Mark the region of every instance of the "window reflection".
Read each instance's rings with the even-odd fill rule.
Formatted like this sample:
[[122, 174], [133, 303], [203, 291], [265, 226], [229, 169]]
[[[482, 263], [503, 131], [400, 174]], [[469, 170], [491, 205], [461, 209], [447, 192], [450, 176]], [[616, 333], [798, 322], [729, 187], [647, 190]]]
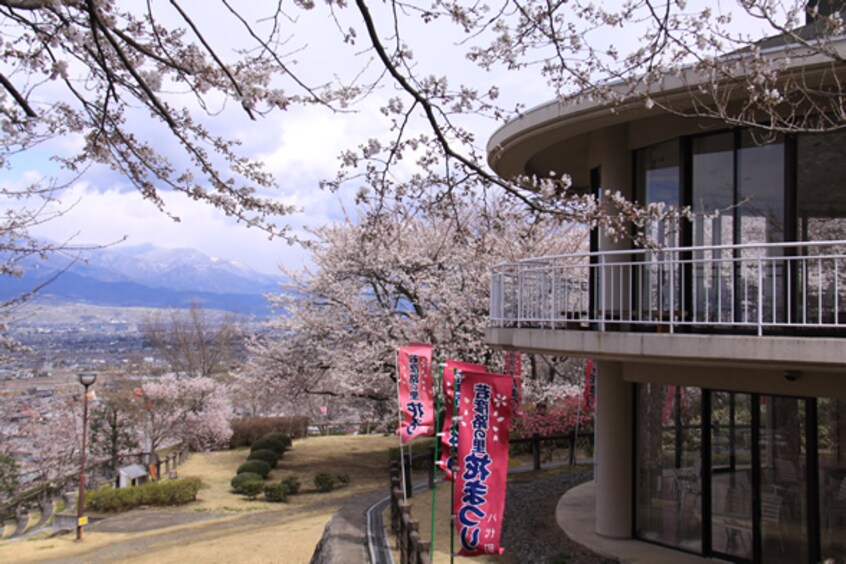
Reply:
[[642, 538], [692, 551], [701, 551], [702, 512], [701, 487], [702, 482], [701, 435], [701, 389], [654, 384], [642, 384], [638, 386], [637, 469], [637, 535]]
[[839, 562], [846, 561], [846, 402], [834, 399], [820, 398], [817, 403], [819, 474], [819, 498], [821, 554], [822, 560], [833, 559]]
[[712, 392], [711, 397], [710, 437], [711, 441], [711, 467], [712, 547], [714, 551], [740, 558], [751, 559], [753, 555], [752, 472], [752, 395], [729, 392]]

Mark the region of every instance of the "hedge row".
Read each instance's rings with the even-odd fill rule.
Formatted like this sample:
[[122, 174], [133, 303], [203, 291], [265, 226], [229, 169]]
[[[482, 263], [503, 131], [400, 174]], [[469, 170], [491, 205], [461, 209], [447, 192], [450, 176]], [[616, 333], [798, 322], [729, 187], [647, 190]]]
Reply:
[[262, 479], [266, 479], [271, 470], [270, 464], [262, 460], [248, 460], [239, 466], [236, 471], [236, 475], [239, 475], [243, 473], [253, 473], [259, 475]]
[[143, 505], [164, 506], [181, 505], [196, 500], [197, 493], [203, 485], [199, 478], [184, 478], [182, 479], [153, 482], [134, 487], [118, 488], [107, 487], [99, 490], [86, 492], [86, 506], [96, 511], [111, 512], [125, 511]]
[[252, 417], [233, 420], [231, 424], [233, 434], [230, 440], [230, 448], [237, 448], [250, 446], [261, 437], [274, 432], [284, 434], [292, 438], [304, 438], [307, 434], [308, 418], [304, 416], [292, 416], [290, 417]]

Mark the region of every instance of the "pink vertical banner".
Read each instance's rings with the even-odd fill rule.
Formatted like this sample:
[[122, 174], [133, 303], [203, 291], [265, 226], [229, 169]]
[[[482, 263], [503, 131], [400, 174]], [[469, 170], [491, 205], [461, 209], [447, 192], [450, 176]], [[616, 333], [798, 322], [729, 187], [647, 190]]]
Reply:
[[433, 391], [431, 367], [432, 351], [432, 345], [413, 343], [398, 350], [398, 391], [401, 414], [401, 421], [399, 431], [402, 445], [407, 444], [416, 437], [435, 434]]
[[455, 371], [487, 372], [487, 368], [481, 365], [451, 360], [445, 360], [444, 371], [442, 381], [443, 391], [445, 398], [445, 415], [442, 428], [441, 442], [444, 447], [440, 458], [439, 465], [444, 472], [446, 481], [452, 479], [451, 459], [452, 449], [457, 448], [457, 430], [453, 431], [452, 427], [453, 419], [453, 408], [455, 401]]
[[501, 554], [504, 550], [500, 545], [501, 530], [504, 512], [508, 461], [509, 431], [512, 411], [512, 376], [477, 372], [463, 372], [460, 384], [460, 418], [453, 504], [456, 528], [460, 544], [459, 554], [466, 556], [476, 556], [486, 554]]

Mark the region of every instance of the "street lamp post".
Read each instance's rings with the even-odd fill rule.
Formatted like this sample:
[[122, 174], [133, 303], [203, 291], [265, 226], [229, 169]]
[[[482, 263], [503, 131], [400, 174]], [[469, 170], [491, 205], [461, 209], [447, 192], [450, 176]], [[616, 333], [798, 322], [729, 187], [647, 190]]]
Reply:
[[76, 537], [78, 541], [82, 541], [84, 520], [85, 488], [85, 478], [88, 422], [88, 388], [96, 382], [97, 374], [93, 372], [84, 372], [78, 374], [79, 383], [84, 386], [83, 407], [83, 420], [82, 443], [80, 459], [80, 471], [77, 521], [76, 532]]

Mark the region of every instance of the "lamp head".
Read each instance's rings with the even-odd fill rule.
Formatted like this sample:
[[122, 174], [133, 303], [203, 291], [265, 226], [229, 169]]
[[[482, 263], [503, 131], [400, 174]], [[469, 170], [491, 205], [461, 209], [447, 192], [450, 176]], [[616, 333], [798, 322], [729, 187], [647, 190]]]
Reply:
[[89, 386], [95, 383], [97, 376], [97, 372], [82, 372], [78, 374], [78, 378], [80, 383], [87, 388]]

